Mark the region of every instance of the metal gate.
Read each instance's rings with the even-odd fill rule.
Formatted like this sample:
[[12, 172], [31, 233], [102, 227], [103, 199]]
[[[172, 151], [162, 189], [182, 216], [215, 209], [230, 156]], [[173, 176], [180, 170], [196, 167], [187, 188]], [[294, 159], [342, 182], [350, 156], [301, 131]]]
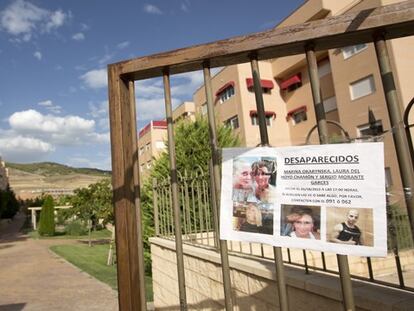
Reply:
[[[328, 143], [327, 124], [320, 88], [315, 52], [370, 42], [374, 43], [395, 144], [405, 196], [412, 232], [414, 232], [414, 198], [411, 194], [414, 184], [413, 166], [403, 125], [401, 107], [398, 98], [386, 42], [388, 40], [414, 34], [414, 0], [389, 6], [341, 15], [325, 19], [249, 35], [121, 62], [108, 66], [113, 184], [116, 225], [119, 300], [120, 310], [146, 310], [144, 287], [144, 277], [140, 202], [137, 137], [134, 81], [163, 76], [165, 98], [166, 118], [168, 126], [168, 146], [170, 166], [171, 202], [174, 213], [173, 222], [176, 245], [180, 306], [182, 310], [187, 310], [183, 255], [182, 228], [179, 205], [179, 187], [176, 166], [173, 129], [170, 75], [197, 70], [203, 70], [210, 129], [210, 141], [213, 165], [212, 206], [217, 208], [220, 189], [219, 154], [214, 113], [210, 68], [247, 62], [251, 63], [260, 132], [261, 146], [269, 145], [258, 61], [291, 55], [306, 54], [320, 143]], [[338, 255], [338, 263], [345, 310], [355, 310], [347, 256]], [[222, 267], [226, 310], [233, 310], [227, 244], [223, 239], [219, 241]], [[281, 247], [273, 247], [281, 310], [288, 310], [288, 306]], [[217, 210], [213, 208], [214, 226], [218, 237], [218, 221]]]

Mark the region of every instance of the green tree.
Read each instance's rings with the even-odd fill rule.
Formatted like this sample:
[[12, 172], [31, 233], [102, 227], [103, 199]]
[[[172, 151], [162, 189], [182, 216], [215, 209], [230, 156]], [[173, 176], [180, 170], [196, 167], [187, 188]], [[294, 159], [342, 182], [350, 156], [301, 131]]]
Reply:
[[[193, 122], [185, 120], [175, 124], [174, 131], [175, 146], [176, 152], [177, 171], [183, 176], [185, 171], [190, 172], [197, 168], [201, 168], [204, 172], [208, 172], [209, 163], [211, 158], [211, 154], [209, 134], [209, 125], [206, 118], [200, 117]], [[146, 273], [151, 275], [150, 247], [148, 238], [154, 235], [153, 203], [152, 200], [152, 182], [153, 178], [160, 179], [170, 177], [168, 152], [163, 152], [158, 159], [154, 159], [153, 166], [150, 177], [147, 178], [141, 189], [141, 197], [143, 229], [145, 265]], [[235, 147], [239, 145], [239, 139], [230, 128], [223, 125], [218, 125], [217, 132], [218, 144], [220, 148], [227, 147]]]
[[[203, 117], [199, 117], [193, 122], [188, 120], [184, 120], [176, 124], [174, 130], [174, 134], [176, 155], [177, 169], [179, 173], [184, 174], [184, 171], [189, 172], [200, 166], [204, 172], [208, 172], [208, 167], [211, 156], [209, 133], [209, 125], [207, 119]], [[227, 147], [234, 147], [240, 144], [239, 140], [231, 128], [220, 124], [217, 129], [218, 148]], [[151, 178], [164, 178], [169, 176], [169, 162], [168, 153], [164, 152], [158, 159], [154, 161], [154, 165], [151, 174]]]
[[79, 188], [74, 190], [74, 194], [70, 200], [73, 207], [66, 211], [70, 214], [68, 216], [75, 216], [82, 220], [88, 225], [89, 233], [89, 244], [91, 247], [91, 232], [99, 219], [102, 219], [104, 223], [113, 223], [114, 218], [113, 214], [112, 199], [112, 191], [109, 179], [104, 179], [96, 183], [90, 185], [86, 188]]
[[0, 218], [13, 218], [13, 217], [18, 211], [20, 206], [18, 201], [13, 190], [7, 184], [7, 188], [4, 190], [0, 190]]
[[38, 231], [41, 236], [53, 236], [55, 232], [54, 206], [54, 201], [52, 197], [53, 196], [46, 196], [44, 201], [40, 215], [40, 220], [39, 229]]

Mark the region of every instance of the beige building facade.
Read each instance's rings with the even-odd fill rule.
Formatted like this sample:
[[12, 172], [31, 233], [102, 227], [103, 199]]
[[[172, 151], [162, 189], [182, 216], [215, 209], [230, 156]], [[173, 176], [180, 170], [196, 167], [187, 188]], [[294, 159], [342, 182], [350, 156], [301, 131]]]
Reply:
[[5, 163], [0, 156], [0, 190], [6, 190], [9, 183], [9, 177], [8, 170], [6, 167]]
[[[162, 152], [166, 150], [167, 132], [167, 122], [164, 120], [157, 120], [149, 123], [139, 131], [138, 136], [139, 169], [142, 179], [147, 178], [152, 167], [154, 159], [158, 157]], [[183, 120], [195, 121], [195, 106], [193, 102], [185, 101], [182, 104], [175, 108], [172, 114], [174, 123]]]
[[[389, 119], [374, 47], [371, 42], [333, 50], [316, 52], [322, 97], [327, 119], [338, 123], [348, 132], [352, 139], [367, 137], [370, 133], [368, 114], [369, 108], [376, 118], [376, 126], [384, 131], [383, 139], [385, 146], [385, 166], [387, 183], [401, 189], [401, 184]], [[316, 123], [308, 71], [305, 54], [258, 62], [259, 66], [270, 145], [274, 146], [305, 145], [307, 136]], [[230, 126], [239, 136], [242, 146], [253, 147], [259, 145], [260, 137], [250, 63], [245, 63], [226, 67], [222, 69], [212, 77], [212, 85], [216, 120], [220, 123]], [[346, 13], [390, 4], [401, 1], [393, 0], [308, 0], [275, 28], [278, 28]], [[388, 45], [402, 110], [414, 96], [414, 89], [410, 84], [410, 76], [414, 71], [414, 63], [412, 56], [414, 49], [414, 37], [409, 37], [389, 41]], [[198, 115], [207, 115], [207, 110], [204, 85], [193, 93], [193, 103], [183, 104], [174, 111], [175, 121], [193, 110]], [[330, 124], [328, 128], [332, 142], [343, 141], [343, 132], [338, 126]], [[317, 130], [313, 130], [308, 143], [318, 143]], [[141, 166], [157, 155], [156, 149], [151, 148], [155, 153], [139, 162]], [[146, 141], [139, 144], [141, 149]], [[194, 118], [194, 112], [190, 112], [190, 116]], [[414, 124], [414, 116], [410, 120]]]
[[[368, 109], [372, 111], [375, 117], [377, 127], [386, 132], [383, 136], [385, 147], [385, 165], [387, 184], [401, 189], [401, 185], [393, 139], [374, 46], [371, 42], [317, 53], [318, 67], [322, 97], [327, 119], [338, 123], [348, 132], [352, 139], [361, 140], [370, 135]], [[271, 146], [305, 145], [307, 136], [316, 123], [308, 71], [305, 54], [259, 62], [259, 66], [270, 142]], [[216, 117], [219, 122], [230, 125], [239, 136], [243, 146], [253, 147], [260, 143], [259, 127], [255, 113], [256, 108], [254, 94], [249, 86], [251, 75], [250, 64], [240, 64], [224, 68], [211, 79], [215, 98]], [[278, 25], [277, 28], [327, 17], [389, 4], [400, 1], [369, 0], [357, 1], [309, 0]], [[409, 37], [389, 41], [388, 47], [392, 57], [392, 63], [402, 110], [414, 96], [414, 89], [410, 85], [410, 74], [414, 73], [414, 62], [410, 56], [414, 51], [414, 37]], [[195, 92], [193, 99], [198, 113], [205, 114], [205, 91], [203, 86]], [[332, 143], [342, 141], [344, 134], [340, 127], [329, 123], [328, 129]], [[309, 143], [318, 143], [317, 130], [313, 130]]]
[[138, 136], [138, 143], [139, 165], [140, 174], [144, 178], [147, 176], [152, 167], [153, 158], [157, 157], [166, 147], [165, 143], [167, 135], [167, 122], [164, 120], [158, 120], [156, 121], [152, 121], [139, 131]]

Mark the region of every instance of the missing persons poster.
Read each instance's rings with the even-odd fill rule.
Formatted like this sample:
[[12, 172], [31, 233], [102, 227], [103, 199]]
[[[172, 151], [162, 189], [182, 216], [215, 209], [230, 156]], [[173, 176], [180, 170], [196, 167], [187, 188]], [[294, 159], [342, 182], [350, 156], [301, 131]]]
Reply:
[[298, 248], [358, 256], [387, 256], [386, 200], [383, 143], [356, 143], [354, 144], [339, 144], [272, 148], [268, 147], [252, 148], [223, 148], [220, 218], [220, 239], [233, 240], [262, 243], [283, 247]]

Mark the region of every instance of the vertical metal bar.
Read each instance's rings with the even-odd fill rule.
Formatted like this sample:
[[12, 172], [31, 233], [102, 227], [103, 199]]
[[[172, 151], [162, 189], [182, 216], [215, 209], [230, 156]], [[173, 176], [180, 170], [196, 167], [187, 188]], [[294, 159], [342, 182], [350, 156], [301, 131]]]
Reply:
[[191, 218], [190, 209], [189, 194], [188, 190], [189, 184], [189, 180], [186, 180], [186, 185], [184, 190], [185, 200], [185, 210], [186, 216], [187, 218], [189, 235], [193, 234], [192, 229]]
[[192, 185], [191, 189], [192, 207], [193, 213], [194, 225], [194, 229], [196, 236], [198, 231], [198, 230], [196, 214], [197, 214], [196, 211], [195, 194], [195, 180], [193, 180], [191, 184]]
[[403, 187], [405, 196], [405, 200], [407, 207], [407, 211], [411, 227], [411, 233], [414, 240], [414, 199], [413, 195], [414, 187], [414, 179], [413, 164], [411, 160], [411, 155], [409, 149], [406, 133], [403, 124], [401, 105], [398, 98], [392, 70], [384, 34], [374, 37], [375, 48], [383, 86], [389, 116], [394, 140]]
[[187, 223], [186, 212], [185, 203], [184, 190], [186, 186], [186, 182], [185, 178], [181, 177], [180, 180], [179, 186], [180, 202], [180, 208], [182, 205], [182, 214], [183, 218], [182, 220], [184, 232], [184, 235], [187, 239], [188, 232], [187, 227]]
[[[251, 66], [254, 85], [254, 89], [258, 116], [260, 133], [262, 146], [269, 146], [269, 140], [266, 123], [265, 115], [265, 111], [263, 98], [263, 94], [258, 63], [256, 55], [252, 55], [250, 59], [251, 59]], [[289, 309], [288, 304], [288, 299], [286, 286], [282, 252], [281, 247], [273, 247], [275, 265], [276, 273], [276, 277], [278, 285], [278, 289], [280, 304], [280, 311], [286, 311]]]
[[325, 272], [327, 270], [326, 263], [325, 253], [323, 252], [321, 252], [322, 263], [322, 267]]
[[135, 201], [135, 205], [136, 209], [135, 218], [137, 225], [137, 237], [138, 259], [139, 276], [140, 294], [141, 310], [146, 311], [147, 309], [146, 303], [145, 284], [144, 255], [143, 248], [142, 214], [140, 186], [139, 162], [137, 137], [136, 118], [135, 90], [134, 81], [129, 81], [130, 109], [130, 118], [132, 133], [131, 138], [131, 142], [134, 149], [134, 156], [133, 173], [134, 183]]
[[399, 248], [396, 233], [397, 235], [395, 223], [394, 214], [389, 202], [389, 195], [386, 196], [387, 204], [387, 216], [388, 230], [390, 243], [393, 251], [395, 263], [396, 265], [399, 282], [400, 287], [403, 288], [405, 287], [403, 274], [399, 254]]
[[[172, 200], [171, 189], [171, 185], [168, 185], [167, 188], [168, 205], [165, 205], [169, 208], [167, 208], [168, 226], [168, 235], [171, 236], [174, 234], [171, 232], [174, 231], [174, 224], [173, 220], [174, 218], [172, 210]], [[172, 231], [170, 231], [171, 229]]]
[[166, 204], [165, 191], [164, 187], [165, 187], [164, 183], [161, 183], [160, 186], [160, 203], [162, 204], [159, 204], [161, 208], [160, 211], [161, 211], [162, 235], [164, 238], [167, 234], [167, 220], [165, 210]]
[[[328, 138], [328, 131], [325, 112], [323, 105], [320, 87], [317, 62], [314, 50], [312, 45], [308, 45], [306, 48], [306, 55], [313, 100], [317, 122], [320, 142], [321, 144], [325, 144], [329, 143]], [[355, 310], [354, 298], [353, 296], [351, 279], [348, 261], [348, 257], [344, 255], [337, 255], [337, 258], [339, 271], [345, 310]]]
[[[221, 188], [220, 181], [221, 183], [220, 170], [220, 157], [218, 147], [218, 141], [216, 129], [212, 91], [211, 76], [209, 65], [208, 63], [203, 63], [203, 69], [207, 108], [209, 124], [210, 143], [211, 147], [213, 168], [213, 174], [214, 176], [211, 191], [215, 192], [216, 203], [215, 205], [218, 209]], [[233, 310], [233, 306], [231, 288], [230, 269], [228, 256], [227, 241], [220, 239], [220, 253], [222, 268], [225, 303], [226, 311], [229, 311]], [[213, 212], [215, 227], [215, 234], [219, 237], [219, 213], [217, 208]]]
[[154, 220], [155, 232], [156, 236], [159, 236], [160, 234], [159, 215], [158, 198], [157, 187], [157, 179], [155, 178], [153, 178], [152, 189], [153, 187], [153, 200], [154, 216]]
[[197, 201], [199, 205], [198, 206], [198, 213], [200, 225], [201, 239], [203, 244], [204, 234], [204, 228], [203, 213], [203, 204], [201, 195], [200, 190], [201, 192], [201, 186], [199, 180], [197, 183]]
[[318, 132], [321, 145], [322, 144], [329, 144], [328, 134], [328, 130], [325, 111], [323, 104], [322, 97], [320, 89], [320, 85], [317, 62], [313, 46], [309, 45], [306, 50], [306, 54], [308, 66], [310, 82], [311, 86], [313, 100], [317, 123]]
[[303, 248], [302, 253], [303, 251], [303, 256], [305, 269], [305, 273], [308, 274], [309, 274], [309, 269], [307, 259], [306, 249], [305, 251]]
[[171, 92], [169, 74], [167, 69], [163, 73], [164, 90], [165, 100], [165, 107], [167, 123], [168, 141], [168, 148], [170, 168], [172, 200], [172, 208], [174, 212], [174, 223], [175, 233], [176, 253], [177, 263], [178, 281], [180, 304], [180, 310], [187, 310], [187, 304], [185, 288], [185, 275], [184, 271], [183, 248], [181, 232], [181, 225], [180, 212], [178, 188], [178, 182], [174, 139], [172, 111]]
[[212, 203], [213, 220], [214, 232], [214, 245], [216, 249], [219, 249], [219, 237], [218, 232], [219, 232], [217, 216], [215, 211], [218, 211], [218, 207], [217, 204], [218, 200], [216, 197], [216, 193], [213, 189], [214, 177], [212, 160], [210, 160], [209, 163], [209, 169], [210, 191], [212, 199], [211, 201]]
[[258, 63], [256, 55], [251, 56], [251, 65], [252, 73], [254, 84], [254, 90], [257, 110], [257, 114], [259, 123], [259, 127], [261, 140], [261, 146], [268, 146], [269, 142], [268, 133], [266, 123], [264, 103], [263, 96], [263, 91], [262, 89], [260, 75]]
[[367, 257], [367, 262], [369, 277], [370, 281], [373, 281], [374, 279], [372, 264], [372, 262], [370, 257]]

